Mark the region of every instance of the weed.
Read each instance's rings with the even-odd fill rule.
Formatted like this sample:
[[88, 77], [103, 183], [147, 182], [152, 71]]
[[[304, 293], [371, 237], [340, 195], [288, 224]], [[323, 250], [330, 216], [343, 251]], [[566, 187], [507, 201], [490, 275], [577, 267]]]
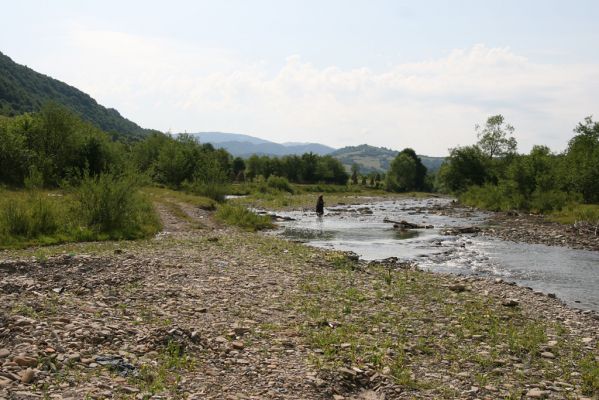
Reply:
[[242, 206], [235, 206], [226, 204], [222, 204], [218, 209], [215, 215], [216, 218], [230, 225], [238, 226], [246, 230], [254, 231], [272, 228], [273, 224], [269, 216], [258, 215]]

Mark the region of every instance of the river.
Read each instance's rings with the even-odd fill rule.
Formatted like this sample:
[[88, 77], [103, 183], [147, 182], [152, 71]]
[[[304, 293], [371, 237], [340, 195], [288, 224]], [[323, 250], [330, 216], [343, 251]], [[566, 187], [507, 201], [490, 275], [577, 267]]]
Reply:
[[[562, 247], [512, 242], [475, 234], [446, 235], [442, 232], [450, 227], [481, 226], [487, 222], [489, 214], [479, 211], [450, 209], [446, 206], [452, 200], [445, 198], [429, 198], [425, 199], [406, 199], [390, 201], [374, 201], [358, 205], [338, 206], [326, 209], [325, 216], [319, 219], [313, 212], [293, 211], [278, 214], [295, 220], [281, 222], [277, 233], [293, 240], [298, 240], [313, 246], [356, 252], [364, 260], [377, 260], [393, 257], [408, 261], [416, 261], [420, 268], [436, 272], [496, 277], [546, 293], [553, 293], [569, 305], [574, 307], [599, 311], [599, 252], [578, 250]], [[421, 225], [431, 225], [435, 228], [401, 231], [393, 228], [393, 224], [384, 222], [385, 218], [397, 221], [403, 220]]]

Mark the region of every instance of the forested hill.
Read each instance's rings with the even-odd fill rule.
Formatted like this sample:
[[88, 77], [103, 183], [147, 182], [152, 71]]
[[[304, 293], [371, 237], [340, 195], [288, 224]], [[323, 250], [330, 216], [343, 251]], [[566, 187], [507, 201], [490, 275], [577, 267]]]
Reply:
[[29, 112], [39, 111], [46, 102], [53, 101], [66, 107], [80, 116], [85, 120], [116, 136], [123, 136], [131, 138], [139, 138], [152, 131], [142, 128], [133, 122], [121, 116], [117, 110], [104, 107], [87, 94], [67, 84], [37, 72], [25, 66], [17, 64], [7, 56], [0, 52], [0, 115], [11, 116]]
[[[357, 146], [348, 146], [335, 151], [329, 154], [341, 161], [344, 166], [350, 168], [352, 164], [359, 164], [361, 173], [380, 172], [388, 171], [391, 161], [397, 156], [398, 151], [382, 147], [376, 147], [365, 144]], [[419, 155], [423, 164], [430, 171], [434, 171], [438, 170], [445, 159], [444, 157], [432, 157]]]

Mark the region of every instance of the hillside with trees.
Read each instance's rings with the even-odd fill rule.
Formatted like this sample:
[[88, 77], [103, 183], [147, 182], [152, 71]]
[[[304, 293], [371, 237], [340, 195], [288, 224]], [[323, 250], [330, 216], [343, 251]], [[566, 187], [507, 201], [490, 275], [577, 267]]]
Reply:
[[[399, 153], [399, 152], [388, 148], [371, 146], [366, 144], [356, 146], [346, 146], [329, 154], [342, 162], [348, 171], [354, 165], [358, 165], [361, 173], [365, 174], [389, 171], [392, 162]], [[439, 157], [419, 156], [421, 161], [428, 170], [432, 172], [439, 169], [445, 158]]]
[[119, 136], [129, 138], [140, 138], [153, 131], [141, 127], [120, 115], [117, 110], [100, 105], [89, 95], [65, 83], [37, 72], [27, 67], [16, 63], [6, 55], [0, 53], [0, 115], [13, 116], [29, 112], [40, 111], [46, 102], [52, 101], [63, 106], [84, 120], [91, 123], [114, 136]]

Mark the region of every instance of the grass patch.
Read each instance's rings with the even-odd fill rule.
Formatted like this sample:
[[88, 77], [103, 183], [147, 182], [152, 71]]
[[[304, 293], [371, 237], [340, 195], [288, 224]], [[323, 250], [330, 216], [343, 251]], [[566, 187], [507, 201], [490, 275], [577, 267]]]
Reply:
[[599, 225], [599, 204], [570, 204], [563, 208], [561, 211], [555, 212], [549, 215], [549, 220], [564, 224], [573, 224], [581, 221], [590, 223], [595, 225]]
[[[504, 380], [515, 383], [521, 391], [529, 383], [545, 380], [559, 380], [580, 386], [570, 375], [572, 371], [579, 371], [582, 375], [587, 394], [596, 394], [599, 375], [599, 365], [593, 353], [585, 356], [565, 326], [529, 317], [517, 308], [507, 308], [501, 305], [501, 299], [490, 296], [483, 297], [473, 292], [454, 293], [449, 290], [445, 278], [421, 271], [397, 271], [378, 266], [370, 267], [368, 274], [353, 267], [338, 255], [332, 254], [325, 258], [329, 267], [316, 274], [310, 275], [300, 286], [303, 293], [294, 300], [294, 305], [306, 318], [300, 330], [311, 349], [320, 349], [312, 358], [312, 362], [320, 369], [333, 370], [342, 366], [373, 367], [404, 388], [415, 392], [433, 390], [435, 398], [455, 398], [456, 393], [446, 388], [444, 380], [435, 371], [481, 386], [492, 385], [499, 388]], [[493, 372], [497, 367], [506, 363], [510, 358], [518, 360], [537, 375], [525, 377], [516, 368], [504, 370], [500, 376]], [[540, 355], [549, 339], [556, 340], [560, 363], [550, 364]], [[467, 377], [459, 377], [459, 373], [465, 371], [472, 373]]]
[[187, 354], [182, 346], [172, 340], [160, 353], [154, 365], [147, 364], [142, 366], [138, 377], [132, 379], [132, 383], [139, 387], [143, 393], [148, 393], [152, 395], [163, 393], [167, 393], [175, 398], [183, 397], [178, 388], [181, 378], [181, 372], [195, 369], [195, 360]]
[[224, 205], [219, 206], [216, 212], [215, 216], [217, 219], [230, 225], [237, 226], [249, 231], [255, 231], [273, 228], [273, 224], [269, 216], [259, 215], [242, 206], [236, 205], [222, 204]]
[[156, 187], [144, 187], [141, 191], [149, 197], [153, 201], [164, 203], [172, 203], [174, 199], [178, 202], [186, 203], [199, 208], [207, 210], [216, 210], [216, 202], [208, 197], [196, 195], [191, 193]]
[[139, 192], [125, 179], [106, 176], [98, 178], [87, 178], [80, 187], [69, 190], [61, 190], [47, 191], [34, 189], [24, 190], [2, 190], [0, 194], [0, 249], [17, 248], [52, 245], [70, 242], [79, 242], [108, 240], [137, 239], [151, 236], [160, 230], [160, 221], [146, 195]]

